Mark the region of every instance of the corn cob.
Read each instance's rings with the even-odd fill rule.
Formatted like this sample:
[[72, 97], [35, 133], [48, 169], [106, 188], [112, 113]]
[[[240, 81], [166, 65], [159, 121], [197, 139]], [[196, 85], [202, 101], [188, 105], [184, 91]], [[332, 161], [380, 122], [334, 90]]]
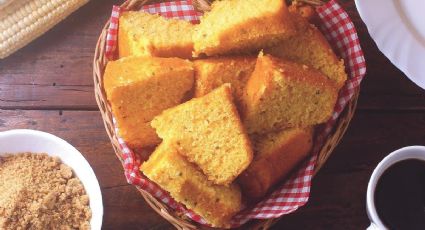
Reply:
[[47, 31], [80, 7], [81, 6], [88, 2], [88, 0], [22, 0], [18, 1], [14, 0], [6, 7], [0, 10], [0, 59], [4, 58], [21, 48]]

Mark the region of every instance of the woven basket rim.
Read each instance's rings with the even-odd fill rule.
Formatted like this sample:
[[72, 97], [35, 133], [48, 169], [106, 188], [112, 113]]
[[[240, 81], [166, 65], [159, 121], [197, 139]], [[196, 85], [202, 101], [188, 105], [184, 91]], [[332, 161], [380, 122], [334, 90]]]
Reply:
[[[95, 53], [93, 61], [93, 75], [95, 96], [107, 134], [118, 159], [123, 163], [123, 159], [118, 138], [115, 132], [111, 109], [106, 98], [106, 93], [103, 87], [103, 74], [107, 63], [107, 59], [105, 53], [106, 36], [110, 21], [108, 20], [102, 30], [96, 45]], [[339, 117], [332, 131], [327, 138], [319, 152], [314, 174], [318, 172], [332, 153], [334, 149], [339, 143], [346, 131], [355, 111], [360, 90], [359, 86]], [[148, 204], [160, 215], [178, 229], [211, 229], [189, 219], [180, 213], [170, 208], [142, 189], [138, 189], [141, 194]], [[249, 225], [251, 229], [268, 229], [282, 217], [278, 218], [258, 220], [252, 220], [240, 227]], [[152, 3], [172, 1], [174, 0], [127, 0], [120, 7], [130, 9], [138, 9], [143, 5]], [[205, 6], [209, 4], [209, 0], [192, 0], [196, 8], [202, 11], [209, 10]], [[317, 6], [324, 3], [319, 0], [297, 0]]]

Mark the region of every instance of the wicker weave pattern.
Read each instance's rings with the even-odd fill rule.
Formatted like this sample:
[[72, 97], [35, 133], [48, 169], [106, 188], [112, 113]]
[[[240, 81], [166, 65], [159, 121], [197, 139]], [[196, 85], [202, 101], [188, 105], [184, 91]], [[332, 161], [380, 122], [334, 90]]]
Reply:
[[3, 9], [0, 9], [0, 58], [4, 58], [21, 48], [47, 31], [81, 6], [88, 2], [88, 0], [23, 0], [21, 1], [13, 1]]
[[[104, 54], [105, 48], [105, 41], [108, 25], [108, 23], [104, 28], [98, 42], [94, 59], [94, 71], [95, 95], [105, 124], [106, 130], [111, 140], [114, 149], [119, 159], [122, 160], [122, 154], [112, 121], [112, 114], [106, 100], [105, 93], [102, 86], [103, 82], [102, 76], [106, 63], [106, 59]], [[320, 150], [315, 170], [318, 171], [330, 155], [344, 134], [353, 115], [356, 105], [359, 92], [358, 88], [354, 95], [340, 116], [335, 125], [334, 129], [324, 143], [323, 147]], [[143, 190], [140, 191], [142, 195], [151, 207], [178, 229], [194, 229], [205, 228], [204, 226], [200, 226], [195, 224], [179, 213], [169, 209], [168, 207]], [[279, 219], [268, 219], [266, 220], [256, 220], [248, 223], [249, 228], [258, 229], [266, 229]], [[121, 7], [134, 10], [138, 9], [143, 5], [161, 1], [132, 0], [124, 3]], [[195, 6], [202, 10], [208, 10], [208, 2], [203, 0], [199, 0], [197, 1], [193, 1]], [[246, 224], [242, 227], [244, 228], [248, 227]], [[313, 2], [318, 3], [318, 1]]]

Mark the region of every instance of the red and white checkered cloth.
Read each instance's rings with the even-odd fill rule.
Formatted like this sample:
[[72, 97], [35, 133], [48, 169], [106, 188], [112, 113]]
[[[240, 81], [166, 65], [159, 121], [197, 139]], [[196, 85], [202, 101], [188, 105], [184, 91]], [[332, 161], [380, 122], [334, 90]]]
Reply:
[[[311, 183], [318, 154], [323, 144], [325, 139], [330, 133], [338, 117], [352, 97], [359, 86], [366, 72], [365, 60], [362, 52], [357, 34], [353, 24], [348, 15], [335, 0], [331, 0], [326, 5], [315, 8], [321, 20], [321, 30], [331, 45], [334, 45], [338, 53], [344, 60], [346, 64], [346, 69], [349, 74], [349, 78], [339, 93], [339, 97], [332, 116], [320, 129], [314, 143], [312, 156], [304, 162], [302, 166], [283, 184], [271, 194], [253, 207], [247, 208], [235, 216], [232, 221], [232, 226], [237, 227], [245, 223], [251, 219], [263, 219], [276, 218], [295, 211], [300, 207], [306, 204], [309, 198]], [[119, 137], [120, 147], [123, 152], [125, 175], [129, 183], [148, 192], [155, 197], [172, 208], [185, 213], [188, 217], [197, 222], [203, 224], [208, 224], [201, 217], [172, 199], [168, 193], [142, 175], [139, 171], [140, 161], [134, 153], [128, 148], [123, 140]], [[199, 13], [195, 11], [190, 0], [186, 1], [178, 1], [144, 6], [142, 10], [152, 13], [158, 13], [166, 17], [178, 18], [188, 20], [194, 23], [199, 22]], [[118, 18], [120, 14], [120, 8], [114, 5], [107, 40], [106, 52], [107, 58], [111, 60], [115, 57], [115, 48], [117, 44], [117, 38]]]

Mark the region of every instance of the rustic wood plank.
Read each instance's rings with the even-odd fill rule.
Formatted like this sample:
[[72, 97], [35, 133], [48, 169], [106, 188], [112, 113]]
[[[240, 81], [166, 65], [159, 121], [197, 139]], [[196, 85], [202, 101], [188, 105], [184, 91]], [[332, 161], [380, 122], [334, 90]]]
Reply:
[[361, 111], [355, 117], [348, 131], [346, 136], [325, 165], [313, 181], [311, 199], [307, 205], [291, 215], [286, 216], [273, 227], [273, 229], [364, 229], [369, 224], [365, 209], [365, 193], [370, 175], [377, 163], [390, 152], [405, 146], [418, 144], [425, 145], [425, 137], [422, 131], [425, 127], [425, 115], [418, 112], [388, 113]]
[[308, 204], [296, 212], [281, 219], [273, 229], [365, 229], [369, 223], [367, 217], [365, 204], [367, 184], [373, 170], [384, 157], [393, 151], [409, 145], [425, 145], [425, 115], [421, 112], [400, 112], [358, 111], [341, 143], [340, 143], [324, 166], [313, 180], [311, 197]]
[[365, 204], [365, 190], [370, 172], [366, 169], [365, 171], [353, 172], [346, 174], [319, 174], [314, 180], [310, 200], [308, 204], [295, 212], [284, 217], [271, 228], [274, 229], [301, 229], [305, 230], [314, 229], [325, 229], [330, 230], [349, 229], [366, 229], [369, 223], [366, 213]]
[[[366, 227], [368, 223], [365, 208], [365, 193], [369, 177], [373, 169], [380, 160], [392, 151], [404, 146], [418, 144], [425, 145], [425, 136], [422, 131], [425, 127], [425, 114], [418, 112], [402, 112], [386, 113], [371, 111], [361, 111], [356, 114], [346, 135], [328, 161], [313, 181], [311, 199], [307, 206], [302, 208], [295, 213], [287, 216], [277, 223], [275, 229], [283, 228], [288, 229], [340, 229], [341, 226], [356, 229]], [[170, 227], [165, 220], [155, 214], [146, 204], [133, 186], [127, 185], [122, 174], [122, 169], [113, 152], [97, 111], [63, 111], [61, 116], [59, 111], [0, 111], [0, 130], [6, 130], [12, 128], [30, 128], [50, 132], [65, 139], [78, 148], [89, 161], [99, 179], [104, 197], [105, 213], [105, 227], [109, 229], [149, 229], [153, 228], [160, 229]]]
[[48, 132], [58, 136], [67, 141], [79, 150], [89, 162], [95, 172], [101, 187], [111, 187], [125, 185], [127, 184], [123, 172], [121, 165], [114, 152], [104, 129], [100, 114], [99, 112], [93, 111], [20, 111], [0, 110], [0, 131], [23, 128], [32, 129]]
[[139, 229], [165, 229], [175, 229], [172, 225], [160, 216], [154, 211], [150, 207], [143, 199], [143, 198], [134, 186], [130, 185], [122, 186], [104, 189], [102, 191], [104, 206], [104, 216], [102, 229], [124, 229], [128, 230]]
[[362, 170], [366, 168], [375, 167], [377, 163], [389, 153], [404, 146], [417, 145], [425, 145], [425, 113], [413, 111], [409, 112], [363, 111], [358, 111], [353, 120], [346, 134], [331, 156], [327, 164], [328, 167], [321, 169], [329, 173], [346, 173], [352, 171]]
[[[103, 228], [108, 229], [172, 229], [172, 226], [149, 207], [133, 186], [126, 183], [121, 166], [114, 154], [105, 132], [94, 100], [91, 63], [95, 45], [101, 28], [109, 16], [111, 5], [122, 2], [114, 0], [94, 0], [37, 40], [5, 60], [0, 60], [0, 131], [16, 128], [31, 128], [49, 132], [64, 138], [80, 150], [92, 166], [100, 182], [104, 200], [105, 212]], [[356, 26], [367, 61], [368, 73], [362, 87], [358, 110], [345, 137], [320, 172], [314, 179], [310, 201], [307, 205], [293, 214], [286, 216], [275, 225], [273, 229], [364, 229], [368, 224], [365, 208], [365, 193], [369, 177], [376, 164], [390, 152], [404, 146], [417, 144], [425, 145], [425, 135], [423, 131], [425, 127], [425, 92], [411, 82], [380, 53], [367, 31], [357, 12], [353, 0], [340, 0], [344, 8], [348, 11]], [[61, 111], [63, 110], [94, 110], [92, 111]], [[18, 108], [27, 110], [10, 110]]]
[[23, 128], [33, 129], [48, 132], [63, 138], [74, 146], [81, 152], [91, 165], [99, 181], [102, 192], [104, 207], [104, 220], [103, 227], [106, 229], [173, 229], [169, 223], [152, 210], [134, 186], [128, 184], [125, 180], [122, 167], [114, 153], [103, 126], [99, 112], [91, 111], [20, 111], [0, 110], [0, 131]]
[[[93, 0], [50, 31], [37, 40], [8, 58], [0, 61], [0, 109], [62, 109], [93, 110], [97, 109], [94, 98], [92, 78], [92, 59], [96, 42], [101, 29], [109, 16], [112, 4], [118, 4], [122, 1], [110, 0]], [[356, 26], [367, 61], [368, 71], [366, 78], [363, 83], [359, 104], [359, 109], [376, 110], [382, 109], [391, 110], [425, 110], [425, 95], [423, 91], [404, 76], [402, 72], [392, 65], [386, 57], [382, 55], [369, 35], [365, 26], [359, 17], [353, 0], [344, 0], [340, 2], [349, 13]]]
[[122, 1], [106, 0], [91, 1], [51, 30], [27, 46], [6, 59], [0, 61], [0, 108], [5, 109], [17, 108], [24, 109], [81, 109], [96, 110], [97, 108], [94, 98], [92, 72], [92, 62], [95, 46], [101, 29], [109, 17], [112, 5]]

